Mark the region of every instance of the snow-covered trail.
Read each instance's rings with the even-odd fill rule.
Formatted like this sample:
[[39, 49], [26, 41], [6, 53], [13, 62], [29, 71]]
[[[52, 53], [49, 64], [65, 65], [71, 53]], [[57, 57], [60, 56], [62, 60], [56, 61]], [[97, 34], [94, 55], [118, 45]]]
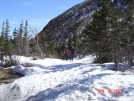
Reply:
[[[116, 72], [109, 70], [105, 70], [104, 67], [99, 66], [96, 64], [92, 64], [92, 57], [85, 57], [87, 58], [79, 59], [75, 59], [73, 62], [60, 60], [56, 59], [49, 59], [33, 61], [29, 61], [29, 63], [31, 63], [36, 67], [24, 68], [22, 66], [21, 72], [25, 73], [27, 75], [26, 76], [19, 79], [10, 84], [2, 85], [0, 85], [0, 95], [4, 95], [0, 97], [1, 101], [77, 101], [107, 101], [111, 99], [113, 100], [116, 99], [123, 101], [133, 101], [134, 97], [133, 98], [134, 92], [134, 75], [118, 75], [114, 73]], [[115, 94], [114, 91], [116, 89], [121, 89], [123, 90], [121, 94]], [[100, 93], [97, 91], [101, 89], [105, 90], [104, 91], [104, 93]], [[108, 94], [108, 92], [111, 88], [112, 92]]]

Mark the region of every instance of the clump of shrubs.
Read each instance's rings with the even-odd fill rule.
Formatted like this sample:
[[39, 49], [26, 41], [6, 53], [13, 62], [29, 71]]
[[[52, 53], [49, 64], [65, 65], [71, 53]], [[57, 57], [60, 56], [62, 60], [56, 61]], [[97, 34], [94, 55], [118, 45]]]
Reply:
[[0, 65], [4, 68], [5, 68], [13, 66], [18, 65], [18, 62], [16, 60], [8, 61], [10, 60], [6, 60]]
[[33, 60], [37, 60], [37, 58], [35, 57], [33, 57]]

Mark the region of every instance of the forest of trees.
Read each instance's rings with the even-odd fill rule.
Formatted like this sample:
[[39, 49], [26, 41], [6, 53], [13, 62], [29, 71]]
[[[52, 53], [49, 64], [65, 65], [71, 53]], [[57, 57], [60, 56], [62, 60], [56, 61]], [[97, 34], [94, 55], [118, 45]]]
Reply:
[[[10, 58], [11, 63], [12, 61], [11, 56], [13, 55], [30, 56], [37, 56], [41, 58], [47, 57], [49, 54], [49, 58], [51, 56], [55, 58], [62, 58], [62, 54], [67, 44], [69, 46], [73, 43], [79, 55], [87, 53], [90, 54], [95, 54], [96, 58], [95, 62], [99, 63], [110, 62], [115, 62], [115, 70], [118, 70], [118, 63], [121, 62], [125, 62], [131, 65], [133, 65], [134, 61], [133, 62], [134, 54], [134, 5], [134, 1], [132, 0], [126, 1], [128, 0], [114, 0], [114, 2], [111, 2], [111, 0], [103, 0], [102, 2], [98, 4], [98, 8], [94, 14], [93, 19], [89, 24], [85, 25], [85, 28], [79, 37], [75, 32], [72, 39], [69, 35], [68, 39], [68, 43], [62, 43], [61, 45], [57, 44], [56, 40], [55, 40], [48, 44], [45, 39], [45, 33], [43, 38], [38, 36], [38, 31], [35, 27], [35, 29], [28, 30], [28, 23], [27, 19], [23, 25], [23, 21], [22, 20], [18, 29], [15, 28], [11, 37], [10, 30], [9, 21], [3, 22], [2, 27], [0, 38], [0, 58], [2, 62], [3, 60], [3, 56], [9, 56]], [[72, 29], [77, 30], [78, 25], [74, 25]], [[30, 34], [31, 33], [34, 35], [30, 36]], [[119, 2], [116, 1], [121, 1]]]
[[112, 2], [109, 0], [102, 0], [104, 1], [99, 4], [99, 9], [94, 13], [92, 22], [89, 24], [87, 24], [85, 29], [83, 32], [84, 34], [82, 35], [84, 39], [83, 38], [83, 43], [88, 46], [87, 49], [88, 52], [93, 53], [96, 55], [96, 62], [102, 63], [107, 62], [115, 62], [115, 70], [118, 70], [118, 63], [121, 62], [129, 62], [127, 63], [131, 65], [133, 64], [134, 52], [134, 1], [132, 0], [126, 1], [128, 0], [114, 0], [120, 2]]
[[[36, 29], [31, 30], [31, 33], [34, 35], [30, 36], [28, 29], [28, 22], [26, 19], [25, 24], [24, 26], [23, 21], [24, 20], [22, 20], [18, 29], [15, 28], [12, 34], [10, 32], [10, 25], [8, 19], [4, 22], [3, 20], [2, 27], [2, 28], [0, 36], [0, 60], [3, 61], [4, 61], [4, 57], [7, 57], [8, 56], [10, 60], [8, 61], [12, 64], [14, 64], [14, 63], [11, 57], [13, 55], [29, 56], [33, 56], [34, 53], [33, 52], [34, 49], [32, 49], [36, 46], [37, 42], [35, 41], [38, 41], [34, 39], [33, 36], [36, 36], [38, 33]], [[38, 49], [40, 49], [36, 47], [36, 51]], [[34, 44], [34, 46], [31, 45]], [[33, 39], [35, 40], [32, 40]]]

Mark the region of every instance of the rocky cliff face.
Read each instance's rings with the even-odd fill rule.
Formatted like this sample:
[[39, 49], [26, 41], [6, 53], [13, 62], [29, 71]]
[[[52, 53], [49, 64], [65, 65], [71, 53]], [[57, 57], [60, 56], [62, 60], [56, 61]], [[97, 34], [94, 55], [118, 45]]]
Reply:
[[45, 41], [49, 42], [56, 41], [58, 43], [64, 43], [68, 42], [68, 38], [74, 36], [74, 34], [78, 36], [82, 33], [82, 31], [85, 27], [86, 24], [91, 22], [93, 13], [94, 13], [97, 8], [98, 8], [97, 3], [101, 1], [102, 0], [89, 0], [85, 1], [81, 3], [74, 6], [63, 13], [50, 21], [43, 29], [39, 34], [42, 38], [44, 38]]

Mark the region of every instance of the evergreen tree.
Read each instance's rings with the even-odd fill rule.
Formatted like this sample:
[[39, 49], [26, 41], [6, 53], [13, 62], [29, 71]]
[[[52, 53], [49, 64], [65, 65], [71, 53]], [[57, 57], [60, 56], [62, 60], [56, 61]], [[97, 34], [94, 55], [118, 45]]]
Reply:
[[17, 54], [19, 54], [18, 50], [18, 46], [17, 48], [18, 44], [18, 38], [17, 40], [18, 36], [18, 30], [15, 28], [13, 32], [13, 38], [12, 42], [13, 46], [13, 54], [19, 55]]
[[5, 24], [3, 20], [2, 29], [2, 30], [0, 38], [0, 57], [1, 59], [0, 60], [3, 61], [4, 51], [4, 38], [5, 28]]
[[12, 52], [11, 54], [12, 50], [12, 45], [11, 40], [11, 36], [9, 36], [10, 29], [9, 22], [10, 21], [6, 20], [6, 24], [4, 38], [5, 42], [4, 43], [4, 47], [5, 55], [7, 55], [11, 57], [11, 56]]
[[73, 27], [74, 32], [75, 31], [73, 35], [73, 39], [71, 40], [73, 40], [73, 44], [76, 50], [77, 50], [77, 54], [80, 53], [80, 48], [79, 43], [80, 45], [79, 38], [79, 37], [77, 33], [78, 31], [78, 27], [80, 23], [76, 23]]
[[5, 24], [6, 24], [4, 36], [7, 41], [8, 39], [10, 30], [9, 23], [8, 19], [7, 19]]
[[13, 32], [13, 38], [16, 39], [18, 35], [18, 32], [16, 28], [15, 28]]
[[126, 54], [125, 54], [127, 58], [128, 63], [131, 65], [133, 64], [134, 52], [133, 53], [134, 47], [134, 43], [133, 45], [134, 41], [134, 1], [132, 0], [126, 1], [128, 0], [121, 0], [121, 4], [125, 7], [124, 12], [125, 16], [126, 14], [125, 18], [126, 28], [127, 32], [126, 32], [129, 36], [127, 38], [126, 44], [126, 48], [125, 53], [128, 53]]
[[10, 32], [9, 34], [10, 30], [10, 28], [8, 20], [7, 19], [4, 27], [4, 21], [3, 24], [2, 31], [0, 39], [1, 43], [0, 47], [1, 49], [1, 61], [2, 61], [4, 56], [9, 56], [10, 60], [11, 63], [12, 61], [11, 57], [12, 53], [12, 48], [11, 37], [9, 36]]
[[23, 19], [22, 22], [21, 21], [20, 26], [18, 32], [17, 42], [17, 46], [19, 53], [19, 55], [23, 55], [23, 51], [22, 53], [23, 49]]
[[67, 45], [70, 49], [70, 47], [73, 43], [73, 41], [71, 37], [72, 36], [69, 36], [68, 45]]
[[3, 20], [2, 29], [1, 35], [3, 38], [5, 31], [5, 24]]
[[101, 8], [94, 13], [93, 20], [90, 24], [87, 25], [85, 30], [83, 31], [84, 33], [84, 37], [86, 44], [87, 42], [90, 48], [88, 49], [93, 53], [95, 53], [97, 58], [97, 62], [105, 62], [114, 60], [115, 64], [115, 70], [118, 70], [118, 64], [120, 61], [120, 57], [123, 56], [122, 51], [126, 49], [127, 46], [128, 48], [128, 44], [125, 43], [127, 42], [130, 35], [131, 34], [127, 31], [129, 28], [130, 24], [126, 23], [127, 21], [128, 23], [127, 19], [129, 14], [125, 13], [124, 13], [126, 8], [122, 5], [119, 3], [115, 4], [108, 0], [106, 0], [102, 2], [101, 1], [100, 6]]
[[26, 19], [24, 30], [24, 41], [23, 39], [24, 46], [23, 44], [25, 51], [25, 56], [28, 56], [29, 54], [29, 50], [28, 37], [28, 21]]
[[121, 51], [126, 47], [122, 47], [122, 44], [123, 46], [124, 42], [126, 39], [124, 36], [125, 32], [126, 32], [123, 20], [122, 19], [123, 14], [122, 11], [122, 7], [115, 7], [114, 10], [115, 8], [114, 12], [112, 12], [114, 16], [110, 17], [112, 18], [111, 25], [112, 26], [110, 38], [111, 45], [112, 51], [113, 54], [112, 54], [114, 57], [115, 66], [115, 70], [118, 70], [118, 66], [120, 55], [121, 57]]
[[97, 58], [96, 62], [107, 62], [112, 60], [112, 56], [109, 56], [110, 51], [111, 53], [111, 48], [109, 47], [109, 43], [110, 43], [108, 39], [110, 34], [112, 34], [109, 31], [109, 27], [111, 26], [109, 20], [110, 22], [110, 17], [112, 16], [111, 14], [112, 10], [113, 6], [112, 8], [113, 4], [108, 0], [103, 1], [100, 5], [101, 5], [101, 9], [97, 9], [93, 16], [93, 21], [89, 24], [87, 25], [85, 30], [83, 31], [84, 33], [84, 41], [85, 39], [84, 43], [88, 45], [88, 49], [87, 50], [91, 53], [95, 53], [96, 55], [96, 60]]
[[49, 44], [48, 48], [51, 54], [54, 55], [55, 58], [55, 42], [53, 40], [53, 42]]

